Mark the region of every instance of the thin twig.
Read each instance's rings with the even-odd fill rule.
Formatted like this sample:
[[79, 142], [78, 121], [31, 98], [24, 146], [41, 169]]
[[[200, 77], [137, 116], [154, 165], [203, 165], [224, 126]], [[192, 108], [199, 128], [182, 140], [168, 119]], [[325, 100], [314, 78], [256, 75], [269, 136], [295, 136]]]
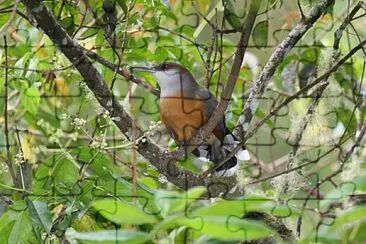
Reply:
[[142, 79], [133, 76], [129, 70], [125, 67], [120, 67], [107, 60], [100, 56], [96, 53], [83, 48], [84, 52], [91, 58], [100, 63], [111, 70], [116, 72], [128, 80], [140, 85], [153, 94], [158, 97], [160, 96], [160, 91]]
[[6, 36], [4, 36], [5, 54], [5, 67], [6, 65], [5, 71], [4, 96], [5, 96], [4, 103], [4, 132], [5, 136], [6, 154], [6, 160], [5, 160], [7, 165], [14, 184], [17, 188], [19, 183], [18, 181], [13, 167], [12, 162], [10, 151], [9, 135], [8, 122], [8, 110], [7, 112], [8, 106], [8, 67], [7, 69], [8, 63], [7, 40]]

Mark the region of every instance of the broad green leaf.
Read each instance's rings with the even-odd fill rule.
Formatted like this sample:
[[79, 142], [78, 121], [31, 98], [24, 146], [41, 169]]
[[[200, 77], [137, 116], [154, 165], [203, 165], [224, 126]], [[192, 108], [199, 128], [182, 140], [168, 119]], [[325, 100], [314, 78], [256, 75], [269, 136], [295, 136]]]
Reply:
[[57, 165], [56, 163], [54, 169], [53, 167], [53, 172], [52, 176], [56, 184], [60, 184], [67, 186], [72, 186], [76, 183], [79, 178], [79, 173], [78, 169], [74, 163], [68, 159], [63, 157]]
[[29, 210], [30, 216], [33, 222], [36, 223], [40, 225], [45, 229], [47, 233], [50, 233], [52, 226], [52, 217], [49, 209], [46, 203], [38, 201], [32, 201], [26, 198], [26, 202]]
[[157, 189], [159, 186], [159, 182], [156, 180], [150, 177], [143, 177], [140, 179], [141, 183], [145, 185], [151, 189]]
[[180, 193], [172, 191], [170, 191], [160, 190], [155, 193], [155, 199], [157, 207], [161, 210], [161, 214], [165, 217], [172, 213], [176, 212], [181, 211], [188, 207], [190, 203], [197, 200], [200, 196], [206, 192], [206, 188], [204, 187], [196, 187], [191, 189], [185, 193]]
[[103, 216], [107, 219], [115, 223], [120, 224], [141, 224], [152, 223], [156, 222], [156, 218], [152, 215], [147, 214], [140, 208], [129, 203], [110, 199], [101, 200], [96, 202], [92, 204], [95, 209]]
[[177, 21], [178, 20], [175, 14], [169, 9], [162, 5], [161, 5], [157, 7], [156, 6], [156, 10], [160, 10], [164, 16], [168, 17], [174, 20], [175, 21]]
[[25, 90], [25, 91], [22, 96], [21, 102], [25, 109], [29, 112], [33, 114], [37, 114], [40, 102], [41, 101], [40, 94], [37, 88], [33, 85], [32, 86]]
[[29, 60], [34, 57], [34, 54], [31, 52], [27, 52], [14, 64], [14, 67], [19, 68], [14, 71], [15, 77], [20, 78], [22, 78], [26, 73], [26, 71], [25, 71], [28, 66]]
[[308, 48], [306, 49], [300, 53], [300, 61], [304, 62], [313, 63], [317, 62], [318, 59], [320, 55], [319, 54], [319, 50], [316, 48]]
[[[30, 53], [31, 56], [35, 55], [31, 52], [32, 46], [28, 44], [20, 44], [22, 45], [10, 46], [8, 49], [8, 55], [11, 56], [17, 57], [19, 59], [23, 57], [26, 53]], [[19, 71], [23, 72], [25, 71], [21, 70]]]
[[37, 192], [37, 194], [47, 195], [56, 190], [65, 194], [68, 194], [75, 189], [80, 190], [80, 188], [74, 184], [79, 180], [79, 173], [78, 169], [75, 164], [61, 154], [55, 154], [49, 158], [36, 170], [33, 183], [34, 187], [34, 192]]
[[74, 20], [72, 16], [67, 16], [69, 17], [66, 17], [62, 19], [61, 19], [60, 23], [65, 30], [69, 33], [67, 34], [72, 34], [73, 30], [74, 32], [75, 26]]
[[33, 234], [32, 233], [32, 225], [30, 217], [28, 211], [22, 211], [19, 215], [15, 222], [13, 227], [10, 233], [8, 241], [10, 243], [25, 243], [30, 239]]
[[239, 31], [243, 24], [243, 22], [245, 15], [245, 11], [247, 3], [245, 1], [239, 4], [236, 0], [223, 0], [224, 3], [225, 1], [225, 8], [224, 12], [225, 20], [229, 23], [231, 27]]
[[336, 235], [339, 233], [317, 233], [313, 232], [303, 237], [304, 238], [300, 240], [296, 243], [300, 244], [319, 243], [326, 244], [343, 243], [340, 237]]
[[8, 212], [7, 212], [3, 214], [0, 219], [0, 243], [7, 243], [9, 236], [14, 224], [15, 224], [15, 220], [11, 219]]
[[116, 230], [110, 230], [95, 232], [78, 232], [71, 228], [66, 230], [66, 238], [69, 240], [77, 240], [83, 243], [112, 243], [110, 244], [118, 243], [122, 243], [135, 244], [144, 243], [149, 240], [149, 235], [146, 233], [134, 231]]
[[331, 228], [333, 230], [337, 229], [342, 226], [348, 224], [348, 225], [355, 224], [356, 221], [365, 221], [366, 219], [366, 206], [357, 206], [355, 207], [350, 209], [338, 215], [334, 223]]
[[3, 227], [5, 228], [0, 229], [0, 243], [8, 243], [9, 237], [13, 228], [14, 228], [15, 221], [13, 221], [9, 222], [6, 226]]
[[24, 201], [17, 201], [8, 209], [6, 213], [1, 216], [0, 221], [0, 243], [37, 243], [37, 240], [34, 234], [31, 219], [25, 203]]
[[259, 22], [258, 22], [255, 27], [254, 27], [252, 36], [254, 45], [257, 47], [255, 48], [263, 48], [267, 46], [268, 40], [268, 26], [269, 28], [268, 20], [263, 21]]
[[171, 222], [178, 226], [184, 225], [193, 229], [201, 233], [210, 237], [215, 238], [222, 240], [252, 240], [269, 237], [273, 234], [272, 230], [268, 228], [265, 224], [258, 221], [243, 219], [241, 219], [235, 216], [212, 216], [203, 218], [197, 217], [195, 218], [183, 217], [175, 219]]
[[80, 147], [77, 149], [72, 151], [72, 155], [73, 154], [77, 155], [78, 160], [88, 165], [88, 169], [89, 168], [97, 175], [103, 178], [105, 177], [109, 177], [113, 174], [117, 174], [121, 172], [118, 168], [107, 155], [102, 152], [95, 149], [92, 149], [88, 147]]
[[235, 13], [231, 12], [227, 9], [224, 10], [224, 15], [227, 22], [229, 23], [232, 28], [239, 30], [240, 28], [243, 24], [242, 19], [238, 17]]
[[2, 26], [9, 21], [11, 14], [12, 13], [7, 13], [5, 12], [1, 14], [0, 17], [0, 26]]
[[250, 198], [241, 200], [231, 200], [219, 201], [207, 207], [198, 209], [192, 212], [190, 216], [231, 216], [229, 215], [243, 216], [248, 213], [253, 211], [262, 212], [277, 216], [290, 216], [288, 215], [296, 216], [300, 216], [300, 211], [297, 209], [289, 205], [282, 205], [278, 203], [271, 199], [267, 199], [262, 197], [254, 197], [256, 196]]

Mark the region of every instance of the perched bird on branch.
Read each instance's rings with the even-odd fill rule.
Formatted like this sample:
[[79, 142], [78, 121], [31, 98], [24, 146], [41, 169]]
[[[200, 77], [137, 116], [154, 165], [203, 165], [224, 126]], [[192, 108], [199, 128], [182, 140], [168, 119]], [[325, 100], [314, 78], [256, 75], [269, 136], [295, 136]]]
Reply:
[[[208, 120], [212, 115], [219, 102], [210, 91], [200, 86], [189, 71], [183, 66], [176, 63], [166, 62], [152, 67], [138, 66], [129, 67], [132, 70], [146, 71], [153, 74], [157, 81], [161, 89], [160, 100], [160, 116], [162, 121], [166, 127], [169, 134], [179, 146], [187, 148], [191, 138], [197, 133], [200, 135], [200, 129]], [[192, 152], [195, 156], [208, 159], [218, 165], [234, 147], [239, 143], [236, 139], [226, 127], [224, 115], [219, 121], [212, 134], [205, 138], [204, 143], [200, 145]], [[250, 156], [243, 146], [242, 150], [224, 164], [216, 169], [216, 171], [221, 171], [229, 169], [233, 167], [237, 164], [237, 157], [241, 160], [248, 160]]]

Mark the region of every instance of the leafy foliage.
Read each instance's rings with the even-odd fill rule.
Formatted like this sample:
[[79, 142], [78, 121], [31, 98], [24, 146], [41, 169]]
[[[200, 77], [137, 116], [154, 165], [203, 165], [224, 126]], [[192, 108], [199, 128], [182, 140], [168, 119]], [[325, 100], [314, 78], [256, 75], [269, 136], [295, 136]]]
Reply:
[[[246, 144], [255, 158], [252, 163], [245, 162], [238, 177], [238, 188], [243, 189], [243, 196], [235, 199], [220, 198], [209, 200], [210, 186], [182, 190], [166, 181], [163, 175], [135, 152], [136, 145], [121, 134], [113, 124], [117, 119], [101, 108], [77, 71], [78, 60], [68, 61], [55, 44], [38, 27], [21, 2], [15, 7], [14, 1], [6, 0], [0, 3], [0, 27], [9, 24], [1, 41], [0, 101], [1, 127], [9, 126], [9, 132], [4, 129], [0, 132], [0, 243], [62, 243], [66, 240], [84, 243], [163, 243], [178, 242], [211, 243], [252, 241], [271, 237], [281, 241], [276, 224], [284, 222], [289, 230], [296, 230], [296, 219], [301, 218], [304, 226], [299, 241], [304, 243], [317, 242], [331, 243], [340, 242], [361, 243], [366, 240], [365, 208], [353, 198], [366, 192], [365, 167], [366, 150], [363, 141], [355, 142], [366, 120], [364, 77], [365, 67], [364, 54], [357, 53], [329, 77], [329, 83], [301, 137], [297, 133], [316, 92], [316, 87], [304, 92], [264, 122], [264, 126]], [[232, 56], [236, 49], [237, 35], [241, 30], [248, 11], [247, 1], [223, 0], [212, 1], [154, 0], [89, 0], [85, 1], [43, 1], [61, 26], [76, 42], [112, 63], [121, 66], [176, 61], [188, 68], [200, 84], [206, 85], [215, 96], [220, 97], [231, 68]], [[334, 1], [334, 9], [328, 9], [309, 34], [299, 41], [300, 47], [290, 51], [278, 66], [254, 114], [255, 125], [273, 112], [273, 108], [304, 88], [329, 69], [329, 48], [335, 29], [339, 27], [343, 16], [333, 17], [347, 1]], [[279, 0], [262, 1], [261, 13], [257, 18], [248, 48], [226, 117], [228, 128], [233, 129], [242, 113], [252, 86], [274, 47], [278, 46], [280, 37], [296, 22], [301, 21], [296, 4]], [[148, 91], [135, 85], [101, 63], [93, 62], [114, 95], [150, 138], [160, 143], [162, 148], [177, 148], [172, 140], [164, 140], [163, 127], [159, 123], [158, 99]], [[344, 56], [363, 34], [356, 32], [340, 44], [340, 54]], [[201, 173], [191, 157], [180, 164], [183, 169]], [[277, 172], [276, 166], [285, 157], [289, 159], [278, 167], [292, 171], [285, 174]], [[302, 10], [306, 12], [315, 1], [301, 0]], [[158, 86], [151, 75], [140, 74], [148, 84]], [[285, 3], [296, 12], [281, 17]], [[268, 217], [273, 222], [253, 218], [253, 213]], [[358, 149], [349, 157], [344, 156], [356, 143]], [[109, 21], [115, 17], [118, 22], [107, 32]], [[297, 147], [299, 152], [293, 159], [288, 150]], [[106, 1], [111, 8], [112, 16], [107, 16]], [[320, 178], [329, 183], [316, 187]], [[274, 175], [280, 180], [276, 182], [270, 180]], [[361, 29], [357, 21], [352, 28]], [[324, 222], [328, 218], [332, 219], [331, 224]], [[299, 177], [291, 177], [295, 171]], [[340, 173], [328, 179], [335, 172]]]

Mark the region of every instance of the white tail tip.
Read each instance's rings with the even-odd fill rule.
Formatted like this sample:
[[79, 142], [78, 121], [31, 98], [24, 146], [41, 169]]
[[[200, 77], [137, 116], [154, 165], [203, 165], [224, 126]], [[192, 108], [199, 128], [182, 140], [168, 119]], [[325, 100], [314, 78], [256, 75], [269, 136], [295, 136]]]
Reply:
[[248, 150], [240, 150], [236, 155], [237, 159], [239, 159], [241, 161], [246, 161], [250, 160], [250, 156]]

